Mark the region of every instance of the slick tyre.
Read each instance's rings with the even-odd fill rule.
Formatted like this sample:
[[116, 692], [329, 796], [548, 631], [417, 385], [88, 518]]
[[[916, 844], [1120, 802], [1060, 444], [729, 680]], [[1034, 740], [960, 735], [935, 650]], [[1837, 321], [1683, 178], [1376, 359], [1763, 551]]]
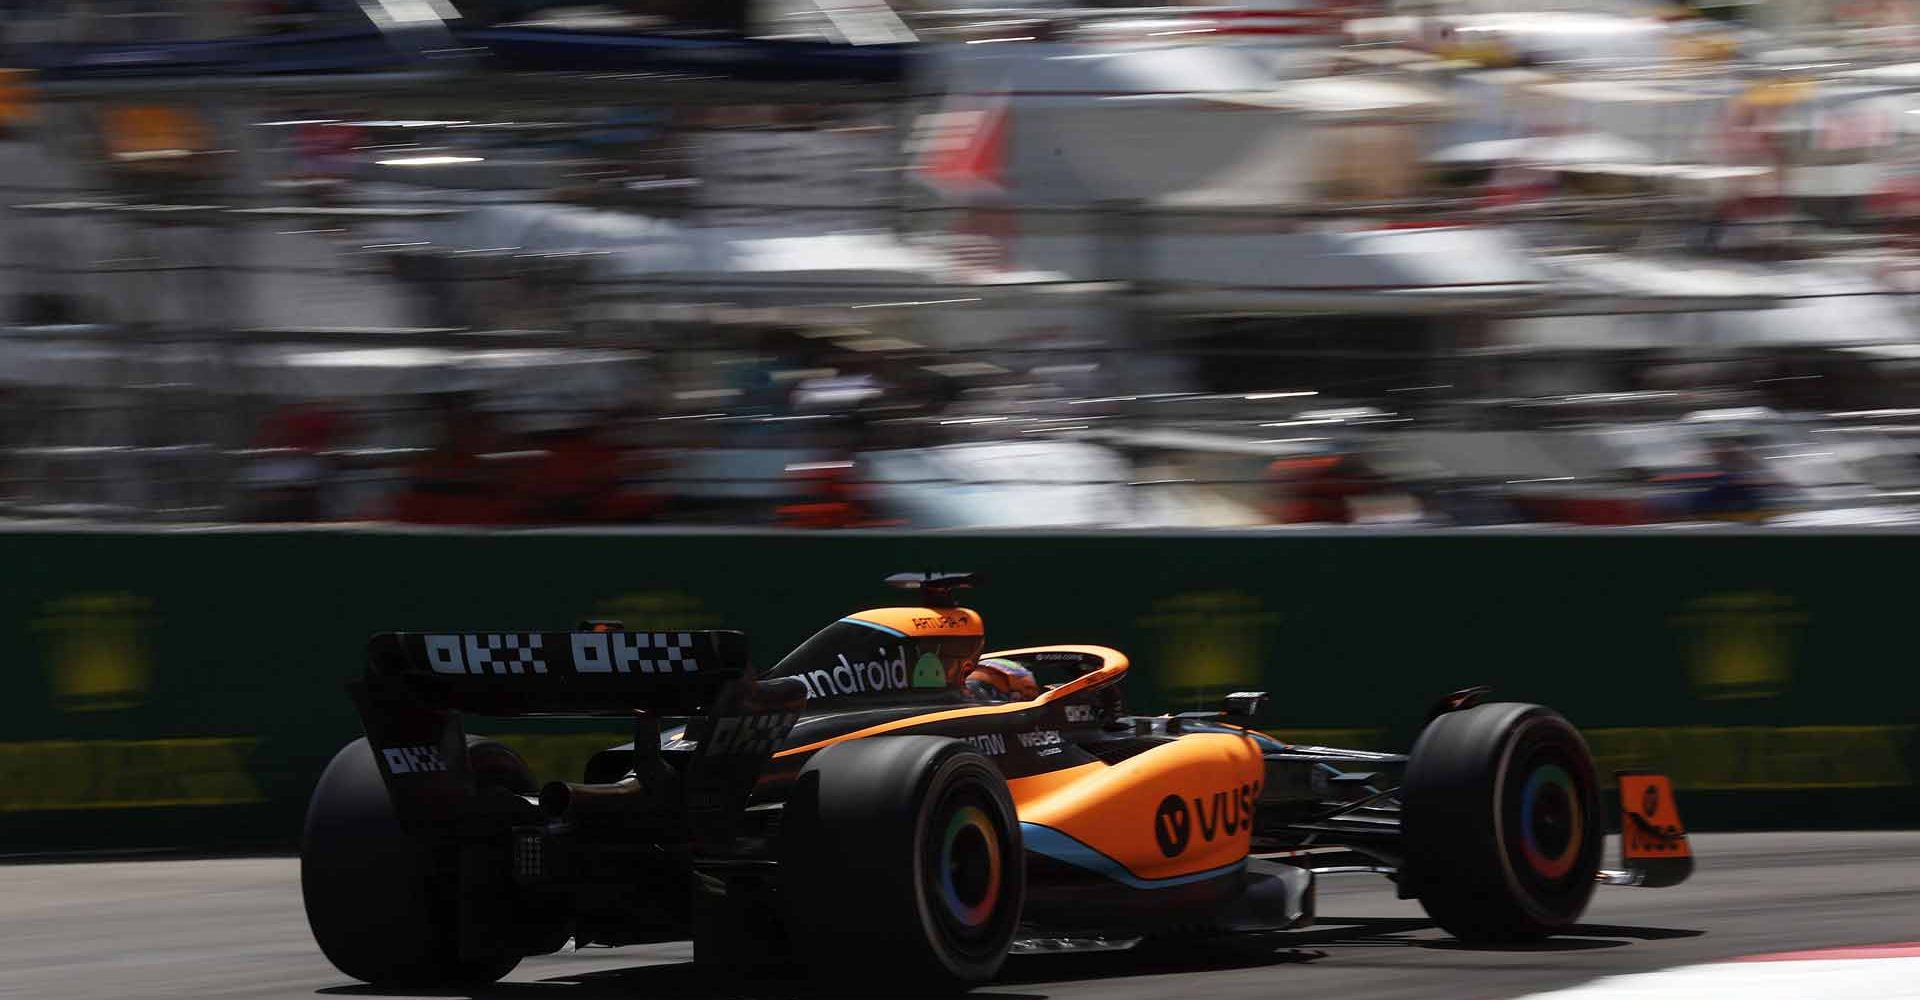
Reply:
[[897, 990], [901, 982], [959, 990], [991, 979], [1001, 967], [1019, 924], [1026, 887], [1023, 846], [1016, 814], [1003, 777], [993, 764], [962, 741], [927, 735], [852, 740], [818, 752], [801, 771], [787, 807], [781, 848], [782, 892], [786, 901], [795, 959], [814, 974], [850, 986], [875, 985]]
[[[310, 801], [302, 838], [301, 883], [308, 924], [323, 954], [343, 974], [371, 984], [419, 986], [484, 984], [498, 980], [517, 965], [521, 955], [507, 952], [480, 961], [459, 959], [453, 885], [429, 852], [404, 833], [396, 817], [372, 750], [364, 737], [343, 747], [325, 769]], [[477, 784], [517, 790], [533, 788], [532, 778], [518, 756], [500, 743], [469, 737], [469, 754]]]
[[1463, 942], [1490, 944], [1535, 941], [1567, 928], [1579, 920], [1592, 894], [1601, 857], [1604, 829], [1594, 764], [1584, 739], [1563, 717], [1543, 707], [1516, 703], [1493, 703], [1439, 716], [1430, 723], [1412, 748], [1401, 792], [1406, 881], [1434, 922]]

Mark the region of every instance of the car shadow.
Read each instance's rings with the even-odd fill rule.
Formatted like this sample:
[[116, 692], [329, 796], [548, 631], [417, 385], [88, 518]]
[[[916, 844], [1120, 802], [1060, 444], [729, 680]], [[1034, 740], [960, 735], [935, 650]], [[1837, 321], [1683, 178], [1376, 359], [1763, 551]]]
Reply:
[[1654, 941], [1704, 936], [1705, 931], [1694, 929], [1583, 924], [1574, 926], [1553, 937], [1541, 941], [1493, 944], [1470, 943], [1455, 940], [1419, 941], [1420, 946], [1438, 950], [1517, 952], [1569, 952], [1623, 947], [1634, 941]]
[[[1046, 995], [1021, 989], [1055, 983], [1242, 969], [1313, 962], [1350, 948], [1411, 947], [1466, 951], [1569, 952], [1621, 947], [1630, 943], [1702, 936], [1703, 930], [1613, 925], [1579, 925], [1547, 941], [1501, 945], [1481, 945], [1411, 936], [1436, 926], [1422, 918], [1340, 918], [1306, 930], [1234, 938], [1150, 942], [1129, 951], [1012, 956], [995, 982], [966, 995], [994, 1000], [1046, 1000]], [[630, 1000], [644, 995], [682, 1000], [823, 1000], [827, 998], [884, 996], [890, 1000], [952, 999], [952, 993], [916, 993], [894, 981], [867, 987], [808, 983], [793, 972], [723, 978], [683, 960], [547, 977], [533, 982], [503, 982], [475, 988], [395, 991], [363, 984], [322, 988], [316, 993], [336, 997], [438, 997], [468, 1000]]]
[[1456, 940], [1426, 941], [1418, 942], [1418, 947], [1443, 951], [1483, 952], [1524, 952], [1559, 953], [1609, 949], [1626, 946], [1629, 941], [1607, 938], [1581, 938], [1556, 937], [1538, 941], [1488, 943], [1463, 942]]
[[1631, 938], [1641, 940], [1664, 940], [1704, 936], [1706, 931], [1694, 929], [1582, 924], [1570, 929], [1567, 933], [1575, 936], [1613, 938]]
[[[666, 962], [549, 977], [533, 982], [503, 982], [467, 988], [386, 988], [367, 985], [350, 985], [322, 988], [316, 993], [336, 997], [429, 997], [468, 1000], [634, 1000], [638, 997], [668, 997], [678, 1000], [825, 1000], [884, 997], [893, 1000], [955, 1000], [953, 991], [919, 993], [896, 982], [864, 984], [814, 984], [799, 978], [797, 973], [723, 977], [688, 962]], [[998, 983], [969, 992], [967, 996], [988, 1000], [1048, 1000], [1044, 995], [1002, 989]]]
[[1324, 918], [1312, 928], [1271, 936], [1297, 946], [1404, 946], [1417, 943], [1400, 935], [1434, 928], [1433, 922], [1423, 918], [1398, 917], [1392, 918]]

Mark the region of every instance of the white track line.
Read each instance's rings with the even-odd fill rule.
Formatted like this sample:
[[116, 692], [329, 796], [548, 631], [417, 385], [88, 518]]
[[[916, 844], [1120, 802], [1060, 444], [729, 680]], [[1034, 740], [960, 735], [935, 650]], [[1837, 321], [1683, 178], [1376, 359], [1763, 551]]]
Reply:
[[1920, 1000], [1920, 945], [1907, 944], [1751, 956], [1746, 959], [1604, 978], [1576, 987], [1529, 995], [1520, 1000], [1803, 1000]]

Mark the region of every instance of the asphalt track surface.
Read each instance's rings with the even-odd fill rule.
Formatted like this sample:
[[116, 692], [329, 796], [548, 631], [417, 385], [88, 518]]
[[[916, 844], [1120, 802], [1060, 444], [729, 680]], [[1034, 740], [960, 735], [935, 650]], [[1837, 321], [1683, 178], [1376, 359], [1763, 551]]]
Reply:
[[[1752, 954], [1855, 944], [1920, 940], [1920, 832], [1697, 835], [1698, 871], [1690, 883], [1664, 890], [1601, 887], [1579, 932], [1532, 948], [1493, 950], [1459, 947], [1431, 926], [1415, 903], [1396, 900], [1386, 882], [1362, 875], [1323, 880], [1319, 927], [1287, 935], [1251, 955], [1094, 954], [1015, 957], [999, 982], [972, 995], [1008, 998], [1339, 998], [1343, 1000], [1510, 998], [1616, 975]], [[353, 983], [333, 970], [315, 949], [305, 924], [293, 858], [253, 858], [0, 866], [0, 997], [279, 1000], [404, 996]], [[617, 949], [590, 949], [527, 960], [503, 983], [476, 991], [437, 994], [506, 1000], [570, 1000], [822, 996], [779, 980], [721, 987], [695, 975], [686, 943]], [[863, 942], [847, 940], [845, 961], [862, 962]], [[882, 995], [912, 997], [911, 984], [895, 984]]]

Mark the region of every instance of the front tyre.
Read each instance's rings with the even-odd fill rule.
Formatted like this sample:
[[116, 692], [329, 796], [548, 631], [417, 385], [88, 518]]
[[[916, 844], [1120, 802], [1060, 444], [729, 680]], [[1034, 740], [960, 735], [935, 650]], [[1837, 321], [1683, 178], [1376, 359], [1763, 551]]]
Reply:
[[853, 976], [962, 988], [987, 981], [998, 972], [1017, 931], [1026, 888], [1024, 850], [1017, 817], [1002, 774], [987, 759], [960, 741], [930, 735], [853, 740], [821, 750], [802, 769], [786, 808], [781, 870], [796, 959], [819, 975], [844, 981]]
[[1516, 703], [1493, 703], [1439, 716], [1430, 723], [1413, 747], [1401, 789], [1405, 879], [1433, 920], [1462, 942], [1500, 943], [1538, 940], [1575, 924], [1590, 900], [1601, 858], [1604, 830], [1594, 763], [1584, 739], [1563, 717], [1543, 707]]
[[[302, 839], [301, 880], [306, 913], [314, 938], [329, 961], [345, 975], [371, 984], [417, 986], [486, 984], [499, 979], [519, 964], [519, 954], [503, 953], [480, 960], [462, 960], [458, 954], [453, 886], [435, 868], [431, 854], [403, 832], [368, 741], [363, 737], [343, 747], [325, 769], [311, 798]], [[514, 790], [533, 784], [523, 762], [502, 744], [469, 738], [469, 754], [478, 783]]]

